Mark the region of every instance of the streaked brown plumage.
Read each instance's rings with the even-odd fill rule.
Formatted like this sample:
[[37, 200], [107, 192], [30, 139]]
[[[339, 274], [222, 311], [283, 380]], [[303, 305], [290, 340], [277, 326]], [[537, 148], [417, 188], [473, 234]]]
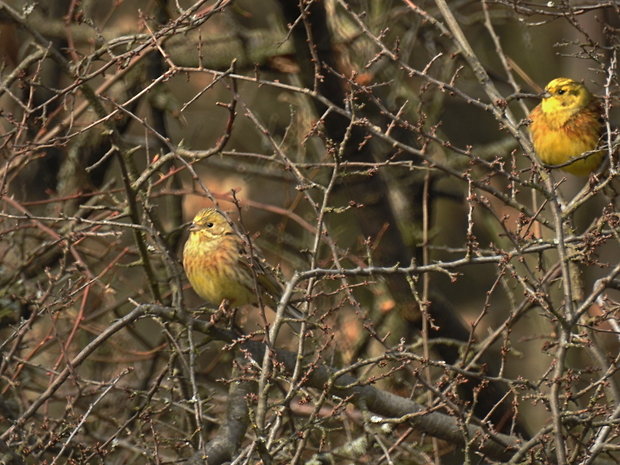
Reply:
[[[220, 212], [212, 208], [207, 208], [197, 213], [190, 227], [190, 234], [183, 251], [183, 265], [190, 283], [197, 294], [211, 304], [218, 306], [225, 298], [233, 307], [249, 304], [258, 305], [258, 294], [264, 305], [274, 308], [282, 292], [282, 287], [264, 260], [255, 254], [250, 254], [249, 244], [235, 229]], [[301, 319], [301, 313], [290, 304], [287, 308], [287, 313], [294, 318]]]

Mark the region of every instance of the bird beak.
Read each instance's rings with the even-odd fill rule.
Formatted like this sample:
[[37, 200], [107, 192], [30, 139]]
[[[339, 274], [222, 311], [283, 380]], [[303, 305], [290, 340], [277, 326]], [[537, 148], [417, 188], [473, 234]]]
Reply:
[[551, 95], [548, 91], [544, 91], [544, 92], [540, 94], [540, 96], [543, 100], [544, 99], [551, 97]]
[[188, 230], [191, 232], [197, 231], [199, 228], [197, 224], [193, 222], [191, 223], [190, 224]]

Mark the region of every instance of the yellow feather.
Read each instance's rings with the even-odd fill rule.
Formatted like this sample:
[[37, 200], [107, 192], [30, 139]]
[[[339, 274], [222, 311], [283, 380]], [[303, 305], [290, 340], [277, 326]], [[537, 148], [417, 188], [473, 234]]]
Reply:
[[602, 132], [600, 105], [584, 85], [571, 79], [565, 78], [558, 78], [551, 81], [546, 87], [542, 102], [530, 113], [531, 124], [530, 129], [535, 150], [538, 157], [545, 165], [561, 165], [576, 157], [580, 159], [559, 168], [576, 175], [584, 176], [599, 168], [605, 152], [596, 149]]
[[[190, 234], [183, 251], [183, 265], [191, 285], [198, 295], [213, 305], [218, 305], [225, 299], [233, 306], [240, 306], [248, 304], [257, 304], [260, 296], [261, 303], [273, 308], [282, 291], [282, 287], [271, 271], [257, 254], [251, 255], [248, 251], [248, 245], [221, 213], [213, 209], [204, 209], [196, 215], [190, 228]], [[300, 312], [290, 304], [287, 308], [287, 313], [297, 319], [302, 318]]]

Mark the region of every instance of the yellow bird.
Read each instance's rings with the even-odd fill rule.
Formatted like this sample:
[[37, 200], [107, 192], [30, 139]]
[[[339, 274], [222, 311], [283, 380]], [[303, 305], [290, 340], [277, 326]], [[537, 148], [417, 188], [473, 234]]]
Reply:
[[[257, 305], [260, 299], [263, 304], [275, 309], [283, 291], [283, 287], [265, 261], [236, 230], [221, 213], [211, 207], [197, 213], [189, 229], [190, 234], [183, 251], [183, 265], [190, 283], [197, 294], [211, 304], [217, 306], [225, 300], [234, 307], [250, 304]], [[298, 320], [304, 316], [292, 305], [288, 305], [286, 311], [288, 315]]]
[[575, 161], [560, 168], [574, 175], [585, 176], [596, 170], [601, 163], [605, 153], [601, 150], [596, 150], [602, 135], [603, 127], [601, 107], [600, 103], [583, 84], [568, 78], [556, 78], [548, 83], [545, 89], [542, 102], [532, 110], [529, 116], [532, 122], [530, 127], [534, 148], [540, 161], [546, 165], [562, 165], [575, 158]]

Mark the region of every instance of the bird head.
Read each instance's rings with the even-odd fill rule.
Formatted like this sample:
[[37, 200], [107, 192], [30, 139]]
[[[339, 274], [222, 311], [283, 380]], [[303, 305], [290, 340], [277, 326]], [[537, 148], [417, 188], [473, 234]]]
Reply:
[[586, 87], [581, 83], [568, 78], [556, 78], [548, 83], [542, 96], [542, 108], [543, 112], [550, 112], [563, 111], [576, 112], [585, 107], [592, 101], [592, 95]]
[[213, 208], [207, 208], [198, 212], [194, 218], [189, 228], [191, 234], [197, 234], [208, 237], [218, 237], [234, 233], [233, 228], [222, 214]]

